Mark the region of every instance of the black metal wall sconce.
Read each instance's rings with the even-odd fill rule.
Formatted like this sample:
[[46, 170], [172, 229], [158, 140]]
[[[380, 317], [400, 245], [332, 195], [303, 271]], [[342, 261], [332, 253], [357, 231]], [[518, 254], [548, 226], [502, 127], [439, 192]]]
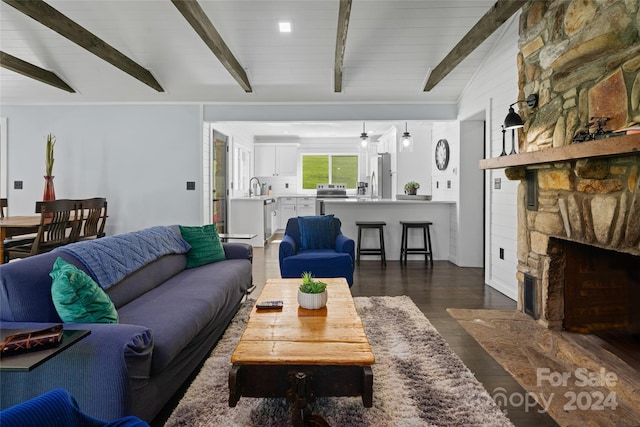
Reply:
[[516, 154], [517, 152], [515, 148], [515, 129], [520, 128], [524, 126], [524, 122], [520, 115], [515, 112], [513, 106], [520, 103], [526, 103], [529, 108], [532, 109], [537, 107], [539, 98], [537, 94], [531, 94], [524, 100], [519, 100], [509, 105], [509, 111], [504, 121], [504, 125], [502, 126], [503, 142], [502, 140], [503, 149], [500, 156], [506, 155], [505, 146], [505, 133], [507, 129], [511, 129], [512, 148], [510, 154]]
[[537, 107], [539, 98], [537, 94], [531, 94], [524, 100], [519, 100], [509, 105], [509, 111], [504, 121], [504, 125], [505, 129], [513, 129], [520, 128], [524, 126], [524, 122], [520, 115], [515, 112], [513, 106], [520, 103], [526, 103], [529, 108], [532, 109]]

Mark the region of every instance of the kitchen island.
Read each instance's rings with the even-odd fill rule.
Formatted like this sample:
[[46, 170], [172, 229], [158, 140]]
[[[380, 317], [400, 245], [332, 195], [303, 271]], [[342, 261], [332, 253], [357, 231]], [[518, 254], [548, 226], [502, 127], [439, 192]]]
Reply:
[[[325, 214], [332, 214], [342, 221], [342, 233], [357, 241], [357, 230], [356, 221], [385, 221], [386, 225], [384, 234], [387, 260], [400, 260], [400, 252], [402, 228], [399, 221], [432, 221], [431, 236], [433, 260], [450, 260], [450, 223], [455, 216], [456, 204], [452, 201], [403, 200], [359, 198], [347, 199], [325, 199], [324, 204]], [[378, 247], [378, 234], [364, 230], [362, 236], [362, 247]], [[422, 246], [422, 233], [413, 229], [409, 234], [409, 247]], [[424, 259], [424, 255], [409, 255], [408, 259]], [[368, 260], [379, 259], [379, 257], [363, 256], [361, 260]]]
[[256, 236], [252, 238], [240, 240], [231, 238], [227, 240], [230, 242], [240, 242], [247, 243], [255, 247], [264, 247], [266, 243], [273, 234], [274, 230], [274, 223], [276, 219], [274, 212], [276, 205], [273, 198], [269, 196], [255, 196], [251, 197], [246, 197], [232, 198], [229, 200], [228, 233], [233, 234], [251, 234]]

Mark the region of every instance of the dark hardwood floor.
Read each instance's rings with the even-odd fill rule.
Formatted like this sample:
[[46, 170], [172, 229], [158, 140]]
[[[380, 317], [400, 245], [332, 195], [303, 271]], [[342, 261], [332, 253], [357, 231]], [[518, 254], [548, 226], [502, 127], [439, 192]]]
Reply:
[[[435, 261], [432, 269], [426, 266], [423, 261], [408, 261], [407, 265], [402, 267], [398, 261], [387, 261], [387, 268], [382, 268], [380, 261], [362, 259], [360, 266], [356, 267], [352, 292], [353, 296], [391, 296], [406, 295], [410, 297], [447, 341], [451, 347], [492, 396], [500, 392], [505, 393], [516, 404], [505, 407], [506, 413], [516, 427], [531, 427], [558, 426], [548, 414], [539, 413], [539, 407], [527, 408], [523, 405], [518, 405], [520, 396], [525, 396], [525, 390], [446, 312], [446, 308], [501, 309], [515, 309], [516, 303], [502, 294], [485, 285], [483, 268], [460, 268], [446, 261]], [[256, 299], [266, 279], [279, 277], [278, 254], [278, 242], [272, 242], [264, 249], [256, 248], [254, 252], [254, 282], [258, 287], [250, 297]], [[152, 423], [153, 427], [162, 425], [179, 399], [179, 394]]]

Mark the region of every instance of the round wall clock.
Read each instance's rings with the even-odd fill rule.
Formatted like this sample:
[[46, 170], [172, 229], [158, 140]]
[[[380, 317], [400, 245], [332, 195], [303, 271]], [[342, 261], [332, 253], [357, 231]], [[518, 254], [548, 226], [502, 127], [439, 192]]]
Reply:
[[435, 154], [435, 159], [436, 165], [439, 170], [445, 170], [448, 165], [450, 152], [449, 147], [448, 141], [445, 139], [441, 139], [436, 143]]

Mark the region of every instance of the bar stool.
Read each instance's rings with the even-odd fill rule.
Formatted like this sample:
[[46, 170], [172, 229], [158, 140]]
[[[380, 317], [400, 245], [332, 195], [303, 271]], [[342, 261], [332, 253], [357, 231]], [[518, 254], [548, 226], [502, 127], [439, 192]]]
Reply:
[[[400, 262], [406, 264], [408, 254], [425, 254], [425, 263], [430, 261], [430, 265], [433, 266], [433, 257], [430, 233], [430, 227], [433, 223], [430, 221], [400, 221], [402, 228], [401, 247]], [[423, 235], [424, 247], [418, 247], [412, 248], [408, 247], [408, 238], [409, 230], [413, 228], [422, 229]]]
[[[386, 222], [378, 221], [357, 221], [356, 224], [358, 228], [357, 249], [357, 255], [356, 259], [357, 265], [360, 265], [360, 259], [361, 255], [377, 255], [381, 256], [382, 265], [386, 267], [386, 257], [384, 237], [384, 226], [386, 226]], [[361, 248], [362, 229], [377, 229], [379, 232], [379, 248]]]

